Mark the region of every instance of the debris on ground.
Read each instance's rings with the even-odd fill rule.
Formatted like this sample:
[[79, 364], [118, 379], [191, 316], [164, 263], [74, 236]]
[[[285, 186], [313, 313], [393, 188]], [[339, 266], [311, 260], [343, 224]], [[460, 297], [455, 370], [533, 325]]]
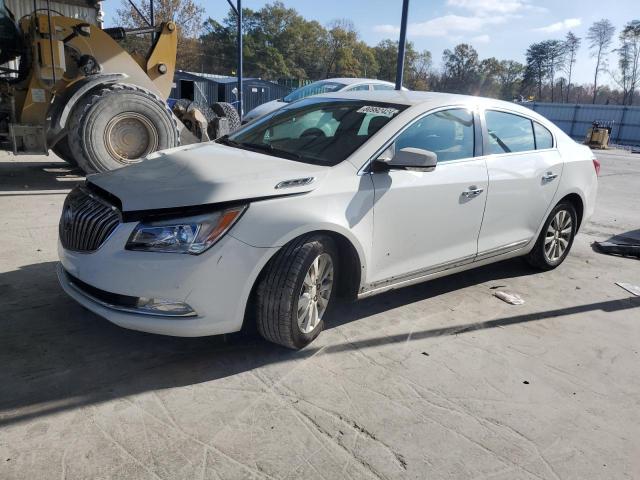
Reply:
[[637, 296], [640, 296], [640, 286], [635, 285], [623, 282], [616, 282], [616, 286], [617, 285], [627, 291]]
[[640, 244], [624, 243], [615, 243], [606, 241], [604, 242], [594, 242], [594, 245], [597, 251], [601, 253], [631, 257], [636, 257], [640, 258]]
[[520, 305], [525, 303], [524, 299], [521, 298], [518, 294], [502, 291], [496, 291], [493, 295], [507, 303], [514, 305]]

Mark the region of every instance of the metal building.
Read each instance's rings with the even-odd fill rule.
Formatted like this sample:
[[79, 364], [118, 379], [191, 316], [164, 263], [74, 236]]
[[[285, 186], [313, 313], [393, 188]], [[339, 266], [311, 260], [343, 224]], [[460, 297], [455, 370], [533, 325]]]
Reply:
[[5, 4], [13, 13], [18, 21], [23, 16], [33, 13], [34, 7], [34, 2], [36, 8], [47, 9], [47, 2], [52, 10], [64, 16], [68, 17], [81, 19], [89, 23], [97, 25], [102, 21], [102, 15], [100, 2], [95, 0], [52, 0], [48, 2], [44, 0], [15, 0], [5, 0]]
[[534, 102], [523, 104], [552, 121], [571, 137], [579, 141], [584, 140], [588, 129], [594, 121], [603, 122], [612, 126], [610, 138], [612, 143], [623, 145], [640, 145], [640, 106], [606, 105], [544, 103]]
[[[48, 4], [52, 11], [67, 17], [81, 19], [88, 23], [96, 25], [101, 25], [103, 20], [103, 14], [100, 1], [94, 0], [65, 0], [59, 1], [51, 0], [48, 2], [44, 0], [14, 0], [5, 0], [5, 5], [14, 15], [17, 22], [23, 17], [31, 14], [35, 9], [46, 9]], [[15, 70], [19, 70], [18, 61], [14, 60], [3, 66]]]
[[[191, 100], [204, 102], [208, 104], [220, 101], [237, 104], [237, 78], [211, 74], [203, 74], [191, 72], [177, 71], [174, 76], [174, 84], [170, 97], [174, 99], [186, 98]], [[290, 92], [291, 88], [269, 81], [257, 78], [243, 78], [243, 99], [244, 111], [247, 112], [261, 104], [275, 99], [282, 98]]]

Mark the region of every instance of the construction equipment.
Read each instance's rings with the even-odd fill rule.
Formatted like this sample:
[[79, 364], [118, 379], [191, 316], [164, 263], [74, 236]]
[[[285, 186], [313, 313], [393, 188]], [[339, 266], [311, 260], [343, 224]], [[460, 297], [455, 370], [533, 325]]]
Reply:
[[610, 136], [612, 128], [612, 122], [605, 122], [593, 121], [591, 128], [588, 129], [584, 143], [586, 145], [592, 148], [606, 149], [608, 148]]
[[[112, 170], [139, 161], [154, 151], [211, 139], [229, 132], [230, 126], [239, 124], [235, 110], [228, 104], [205, 106], [211, 113], [198, 111], [197, 106], [188, 106], [189, 129], [176, 117], [166, 102], [171, 90], [176, 61], [177, 43], [177, 26], [171, 21], [138, 29], [109, 28], [104, 30], [77, 19], [65, 17], [48, 8], [36, 10], [17, 21], [4, 3], [0, 0], [0, 64], [19, 58], [19, 69], [0, 68], [0, 149], [10, 150], [15, 154], [47, 154], [50, 148], [63, 159], [88, 173]], [[154, 38], [146, 55], [130, 54], [117, 42], [150, 34]]]

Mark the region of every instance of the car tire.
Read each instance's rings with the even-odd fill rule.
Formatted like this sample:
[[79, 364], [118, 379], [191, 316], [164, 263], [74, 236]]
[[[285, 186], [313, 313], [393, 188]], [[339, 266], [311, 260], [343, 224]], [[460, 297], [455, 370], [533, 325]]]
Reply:
[[323, 317], [332, 303], [332, 295], [336, 289], [338, 258], [335, 242], [330, 237], [319, 235], [300, 237], [286, 245], [270, 260], [257, 286], [256, 309], [256, 323], [258, 331], [265, 339], [292, 349], [301, 349], [313, 341], [320, 333], [324, 327]]
[[533, 249], [525, 258], [528, 263], [535, 268], [545, 271], [551, 270], [559, 266], [566, 258], [572, 246], [577, 229], [577, 214], [574, 206], [570, 203], [566, 202], [562, 202], [553, 209], [547, 218]]

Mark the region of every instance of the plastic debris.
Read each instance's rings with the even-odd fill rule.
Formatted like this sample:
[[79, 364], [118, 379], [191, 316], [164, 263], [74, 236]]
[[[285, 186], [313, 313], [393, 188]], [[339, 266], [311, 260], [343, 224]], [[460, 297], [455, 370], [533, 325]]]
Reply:
[[524, 299], [521, 298], [518, 294], [501, 291], [495, 291], [494, 296], [502, 300], [507, 303], [514, 305], [520, 305], [525, 303]]
[[616, 285], [633, 294], [636, 296], [640, 296], [640, 286], [635, 285], [623, 282], [616, 282]]
[[624, 256], [635, 257], [640, 258], [640, 244], [630, 243], [599, 242], [594, 242], [596, 249], [601, 253]]

